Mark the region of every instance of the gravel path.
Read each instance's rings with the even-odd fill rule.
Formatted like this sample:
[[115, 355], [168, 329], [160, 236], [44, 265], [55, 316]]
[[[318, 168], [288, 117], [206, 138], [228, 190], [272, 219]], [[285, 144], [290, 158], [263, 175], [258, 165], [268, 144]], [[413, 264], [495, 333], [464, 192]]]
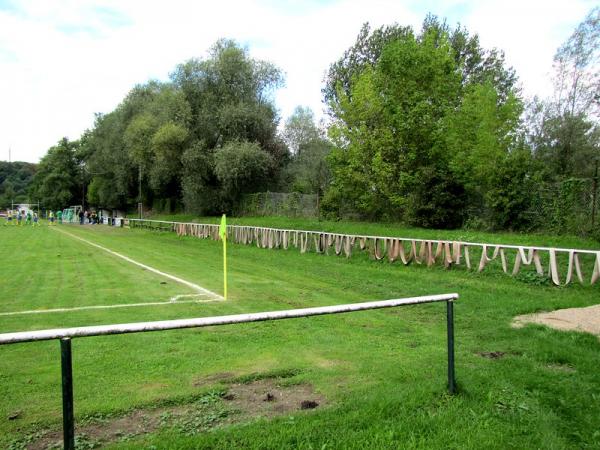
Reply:
[[518, 316], [513, 320], [513, 326], [519, 328], [529, 323], [542, 324], [559, 330], [588, 332], [597, 335], [600, 339], [600, 305], [588, 306], [590, 307], [564, 309], [547, 312], [530, 314]]

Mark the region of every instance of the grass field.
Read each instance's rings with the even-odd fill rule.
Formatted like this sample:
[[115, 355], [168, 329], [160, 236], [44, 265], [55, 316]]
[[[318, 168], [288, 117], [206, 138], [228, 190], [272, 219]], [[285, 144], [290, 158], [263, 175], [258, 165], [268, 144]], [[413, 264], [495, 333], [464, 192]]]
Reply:
[[[557, 332], [537, 325], [514, 330], [509, 324], [515, 315], [544, 310], [597, 304], [600, 288], [575, 285], [559, 288], [511, 278], [496, 272], [478, 274], [461, 270], [404, 266], [375, 261], [360, 253], [350, 259], [237, 245], [229, 245], [230, 297], [226, 302], [189, 303], [6, 316], [0, 315], [1, 332], [50, 328], [206, 316], [314, 306], [452, 292], [462, 295], [455, 307], [458, 396], [446, 395], [445, 308], [440, 304], [352, 314], [201, 329], [76, 339], [73, 343], [76, 419], [91, 432], [79, 433], [79, 447], [142, 448], [474, 448], [600, 448], [600, 341], [589, 334]], [[43, 309], [165, 301], [174, 296], [193, 293], [188, 288], [130, 264], [51, 228], [0, 227], [3, 261], [0, 272], [1, 313]], [[59, 347], [57, 341], [0, 346], [0, 448], [16, 448], [40, 445], [46, 432], [61, 429]], [[143, 230], [116, 229], [102, 226], [63, 226], [69, 232], [218, 293], [222, 293], [221, 243]], [[224, 395], [230, 388], [270, 379], [269, 387], [309, 387], [322, 400], [319, 408], [262, 418], [232, 409]], [[111, 426], [134, 411], [161, 412], [147, 433], [126, 430], [107, 443], [96, 430]], [[591, 240], [518, 235], [519, 242], [593, 248]], [[344, 232], [374, 233], [355, 224], [324, 224]], [[253, 219], [256, 224], [272, 225], [271, 220]], [[311, 226], [296, 220], [294, 228]]]

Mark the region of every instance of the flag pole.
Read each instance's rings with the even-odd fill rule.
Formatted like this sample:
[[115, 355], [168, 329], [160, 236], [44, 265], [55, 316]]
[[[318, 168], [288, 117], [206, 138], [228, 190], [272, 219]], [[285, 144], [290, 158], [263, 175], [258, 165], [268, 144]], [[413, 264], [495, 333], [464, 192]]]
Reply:
[[227, 297], [227, 241], [226, 236], [224, 240], [223, 238], [223, 260], [224, 280], [224, 298], [226, 301]]

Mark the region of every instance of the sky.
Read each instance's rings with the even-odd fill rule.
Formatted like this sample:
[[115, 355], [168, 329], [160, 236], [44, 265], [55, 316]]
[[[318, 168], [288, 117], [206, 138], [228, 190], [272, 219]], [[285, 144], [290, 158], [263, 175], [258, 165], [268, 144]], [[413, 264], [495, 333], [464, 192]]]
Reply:
[[298, 105], [311, 107], [318, 119], [323, 116], [321, 88], [329, 65], [338, 59], [354, 42], [362, 24], [368, 22], [374, 27], [394, 23], [413, 26], [417, 31], [428, 11], [454, 24], [461, 23], [471, 34], [478, 33], [483, 48], [495, 47], [504, 51], [509, 65], [515, 68], [525, 96], [549, 96], [552, 90], [550, 78], [554, 53], [596, 3], [589, 0], [437, 0], [250, 0], [228, 1], [180, 0], [158, 1], [117, 0], [0, 0], [0, 160], [8, 160], [10, 148], [12, 161], [38, 162], [48, 149], [63, 137], [78, 139], [85, 130], [93, 126], [95, 113], [107, 113], [113, 110], [134, 86], [152, 79], [166, 80], [177, 65], [193, 57], [206, 57], [208, 48], [219, 38], [230, 38], [247, 47], [252, 57], [269, 61], [283, 69], [287, 84], [274, 95], [282, 124]]

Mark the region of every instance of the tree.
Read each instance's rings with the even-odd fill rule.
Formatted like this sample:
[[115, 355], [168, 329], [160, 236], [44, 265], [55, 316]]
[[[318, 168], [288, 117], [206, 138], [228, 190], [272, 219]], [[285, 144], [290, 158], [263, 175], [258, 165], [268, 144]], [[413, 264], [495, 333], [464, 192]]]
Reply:
[[[270, 63], [250, 58], [247, 50], [230, 40], [220, 40], [210, 49], [208, 59], [192, 59], [178, 66], [171, 76], [174, 86], [183, 93], [191, 109], [189, 144], [183, 155], [183, 199], [188, 210], [200, 213], [220, 213], [225, 205], [231, 206], [239, 194], [231, 192], [232, 180], [238, 179], [225, 176], [222, 165], [216, 173], [217, 154], [223, 149], [229, 148], [223, 155], [230, 155], [236, 149], [246, 152], [249, 147], [237, 145], [241, 142], [254, 143], [273, 160], [268, 166], [268, 180], [275, 181], [289, 157], [285, 145], [277, 135], [277, 116], [271, 95], [283, 82], [281, 71]], [[237, 186], [244, 190], [253, 185], [240, 182]]]
[[348, 97], [351, 96], [353, 81], [368, 67], [373, 67], [378, 61], [385, 46], [391, 42], [401, 39], [413, 33], [411, 27], [401, 27], [396, 24], [379, 28], [372, 31], [369, 23], [364, 23], [358, 35], [355, 43], [350, 49], [346, 50], [341, 58], [330, 66], [323, 90], [324, 99], [326, 104], [331, 107], [337, 104], [341, 95]]
[[40, 161], [38, 170], [32, 182], [30, 190], [30, 196], [32, 200], [37, 200], [46, 207], [52, 209], [62, 209], [70, 205], [78, 203], [80, 199], [80, 189], [79, 162], [76, 158], [76, 150], [78, 147], [78, 142], [72, 142], [64, 138], [54, 146], [49, 149], [47, 154]]
[[[488, 81], [482, 84], [472, 84], [466, 91], [459, 108], [455, 113], [447, 116], [446, 140], [451, 157], [449, 165], [457, 180], [463, 185], [469, 200], [470, 206], [481, 210], [478, 214], [494, 228], [517, 228], [525, 226], [525, 221], [520, 215], [527, 202], [531, 186], [525, 179], [531, 166], [529, 152], [522, 152], [525, 148], [521, 134], [521, 123], [520, 119], [523, 109], [522, 101], [511, 93], [505, 102], [500, 102], [498, 98], [500, 94]], [[520, 197], [520, 201], [503, 202], [499, 194], [504, 193], [513, 198]], [[502, 170], [512, 176], [500, 176]], [[516, 171], [518, 161], [523, 171]]]
[[545, 165], [546, 179], [558, 181], [573, 177], [593, 177], [594, 166], [591, 162], [600, 158], [599, 140], [600, 130], [598, 123], [600, 99], [600, 8], [595, 7], [561, 47], [557, 51], [554, 58], [554, 94], [552, 99], [545, 100], [533, 99], [528, 108], [528, 138], [533, 148], [535, 157]]
[[331, 177], [328, 163], [326, 159], [332, 149], [332, 145], [322, 134], [315, 122], [314, 115], [310, 108], [298, 106], [287, 120], [283, 132], [283, 138], [291, 152], [290, 161], [285, 172], [287, 188], [295, 192], [322, 195], [328, 186]]
[[24, 162], [12, 162], [0, 161], [0, 209], [10, 206], [12, 202], [25, 202], [28, 198], [28, 190], [37, 169], [37, 165]]
[[436, 36], [430, 34], [420, 41], [412, 35], [388, 44], [374, 68], [367, 67], [355, 81], [350, 96], [341, 95], [339, 105], [335, 111], [337, 120], [329, 132], [336, 145], [332, 158], [334, 180], [331, 195], [352, 201], [351, 208], [368, 217], [397, 217], [416, 212], [415, 220], [424, 224], [425, 220], [418, 211], [428, 214], [424, 209], [420, 209], [421, 197], [428, 189], [416, 189], [443, 177], [438, 169], [444, 165], [441, 143], [442, 119], [457, 106], [457, 92], [460, 86], [460, 77], [449, 44], [438, 45]]
[[288, 147], [293, 155], [298, 155], [302, 146], [309, 144], [314, 141], [321, 139], [321, 134], [315, 122], [313, 111], [307, 107], [297, 106], [290, 117], [286, 121], [283, 133], [283, 138]]
[[[497, 49], [485, 50], [480, 46], [478, 35], [470, 35], [466, 28], [459, 26], [453, 29], [435, 15], [427, 14], [418, 39], [428, 36], [433, 40], [433, 45], [450, 45], [455, 61], [461, 72], [461, 84], [465, 86], [475, 83], [491, 82], [499, 94], [499, 99], [504, 100], [515, 90], [517, 78], [513, 69], [506, 66], [504, 54]], [[378, 28], [372, 31], [368, 23], [364, 23], [354, 44], [350, 49], [346, 50], [341, 58], [330, 66], [323, 91], [324, 99], [333, 115], [342, 95], [349, 99], [351, 95], [353, 83], [366, 68], [373, 68], [378, 62], [386, 46], [393, 42], [401, 41], [415, 34], [411, 27], [395, 24]]]
[[504, 68], [501, 56], [497, 53], [483, 51], [464, 29], [452, 30], [429, 15], [420, 34], [416, 35], [403, 28], [400, 37], [385, 44], [376, 60], [365, 65], [351, 78], [348, 95], [344, 89], [338, 89], [330, 106], [334, 121], [329, 133], [336, 147], [330, 157], [333, 179], [323, 206], [336, 215], [350, 210], [368, 218], [401, 219], [417, 225], [432, 227], [456, 227], [462, 224], [468, 207], [474, 202], [483, 203], [487, 198], [486, 193], [495, 186], [492, 170], [488, 169], [490, 157], [503, 162], [516, 146], [521, 105], [517, 92], [512, 88], [514, 77], [511, 70]]
[[557, 115], [561, 116], [565, 114], [571, 116], [592, 114], [597, 116], [599, 112], [600, 100], [600, 7], [595, 7], [589, 13], [584, 20], [575, 30], [568, 39], [557, 51], [554, 57], [555, 106]]
[[251, 58], [247, 50], [231, 40], [221, 39], [212, 46], [207, 57], [190, 59], [176, 67], [169, 82], [150, 81], [134, 87], [114, 110], [106, 114], [98, 114], [93, 127], [83, 134], [74, 155], [78, 165], [78, 179], [87, 189], [87, 200], [94, 206], [127, 209], [140, 200], [158, 210], [171, 210], [185, 205], [190, 212], [207, 213], [221, 212], [224, 206], [231, 207], [241, 192], [232, 192], [231, 186], [252, 190], [253, 183], [242, 182], [242, 176], [228, 177], [223, 166], [216, 172], [216, 154], [228, 146], [243, 151], [239, 160], [226, 152], [230, 162], [244, 163], [248, 147], [239, 143], [256, 146], [269, 157], [268, 174], [264, 179], [272, 186], [276, 185], [281, 170], [289, 160], [288, 148], [277, 133], [278, 117], [273, 101], [273, 92], [284, 83], [281, 71], [271, 63]]
[[91, 204], [107, 208], [115, 208], [124, 209], [137, 198], [137, 180], [138, 170], [125, 146], [124, 135], [127, 125], [127, 116], [131, 117], [126, 111], [125, 105], [122, 104], [115, 110], [105, 115], [97, 115], [93, 129], [86, 132], [80, 141], [88, 156], [85, 160], [86, 172], [91, 175], [90, 187], [88, 191], [88, 200]]
[[230, 142], [217, 151], [214, 156], [215, 164], [214, 168], [216, 176], [222, 186], [223, 202], [223, 209], [230, 210], [234, 203], [242, 193], [250, 193], [259, 191], [268, 185], [268, 177], [272, 170], [273, 159], [268, 153], [261, 149], [257, 143], [251, 143], [243, 142]]
[[156, 195], [163, 197], [167, 197], [171, 196], [175, 198], [179, 196], [179, 183], [182, 167], [181, 161], [183, 149], [185, 149], [188, 138], [188, 130], [182, 125], [172, 122], [167, 122], [157, 129], [152, 138], [150, 144], [153, 153], [154, 163], [150, 175], [150, 183]]

